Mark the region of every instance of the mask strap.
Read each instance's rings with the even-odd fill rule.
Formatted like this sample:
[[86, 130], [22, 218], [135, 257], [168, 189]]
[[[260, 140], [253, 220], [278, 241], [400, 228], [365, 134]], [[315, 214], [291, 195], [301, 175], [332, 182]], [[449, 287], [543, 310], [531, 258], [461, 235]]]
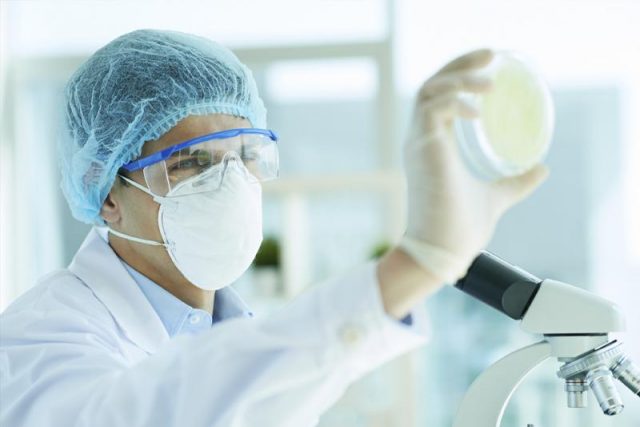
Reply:
[[[155, 246], [163, 246], [167, 248], [170, 246], [165, 243], [136, 237], [120, 232], [109, 227], [107, 227], [108, 231], [113, 234], [124, 239], [139, 243], [144, 244]], [[153, 197], [155, 201], [155, 199], [159, 196], [155, 196], [149, 189], [130, 179], [125, 176], [119, 174], [117, 175], [133, 186], [146, 193]]]
[[107, 227], [108, 231], [113, 234], [119, 237], [132, 241], [139, 243], [144, 244], [155, 246], [160, 246], [169, 247], [169, 245], [164, 243], [151, 240], [144, 239], [136, 237], [120, 232], [109, 227]]

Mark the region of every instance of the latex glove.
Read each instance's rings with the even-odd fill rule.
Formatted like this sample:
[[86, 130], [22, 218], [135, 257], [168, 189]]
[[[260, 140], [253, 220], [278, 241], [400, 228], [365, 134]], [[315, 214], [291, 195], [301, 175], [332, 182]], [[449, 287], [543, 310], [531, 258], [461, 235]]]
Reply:
[[481, 180], [472, 175], [459, 154], [452, 123], [456, 117], [475, 118], [478, 114], [476, 107], [460, 97], [466, 92], [482, 92], [491, 89], [491, 82], [480, 70], [492, 60], [493, 52], [483, 49], [463, 56], [448, 64], [425, 83], [419, 92], [415, 107], [412, 125], [404, 149], [404, 161], [408, 188], [408, 209], [407, 230], [400, 244], [401, 248], [426, 270], [450, 284], [465, 275], [468, 268], [480, 251], [486, 247], [501, 216], [511, 207], [526, 197], [543, 182], [548, 174], [548, 168], [540, 165], [523, 175], [490, 182]]

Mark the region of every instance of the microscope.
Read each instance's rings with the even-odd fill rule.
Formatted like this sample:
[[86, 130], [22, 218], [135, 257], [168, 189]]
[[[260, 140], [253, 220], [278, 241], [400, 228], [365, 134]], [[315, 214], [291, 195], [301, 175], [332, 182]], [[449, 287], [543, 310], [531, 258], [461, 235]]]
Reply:
[[465, 395], [454, 420], [453, 427], [498, 427], [512, 394], [528, 373], [548, 358], [555, 357], [562, 364], [557, 372], [558, 377], [564, 379], [568, 408], [586, 408], [588, 391], [592, 392], [604, 414], [613, 416], [620, 413], [625, 408], [614, 382], [618, 380], [632, 391], [636, 396], [640, 396], [640, 371], [624, 353], [622, 343], [609, 337], [610, 333], [625, 331], [624, 317], [619, 309], [610, 301], [568, 284], [548, 279], [542, 280], [486, 251], [474, 260], [466, 275], [455, 284], [457, 288], [500, 311], [513, 319], [521, 321], [520, 326], [526, 332], [543, 335], [543, 340], [513, 352], [498, 361], [482, 373], [472, 384]]

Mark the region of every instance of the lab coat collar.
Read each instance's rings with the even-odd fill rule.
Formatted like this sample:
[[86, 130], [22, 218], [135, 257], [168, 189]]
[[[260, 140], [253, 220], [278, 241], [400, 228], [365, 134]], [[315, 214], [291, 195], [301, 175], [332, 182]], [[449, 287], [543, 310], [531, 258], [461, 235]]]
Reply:
[[107, 242], [106, 233], [102, 236], [97, 229], [93, 227], [70, 264], [69, 269], [87, 285], [108, 309], [127, 337], [134, 343], [148, 353], [153, 354], [165, 343], [170, 339], [159, 317], [134, 280], [128, 273], [118, 257]]

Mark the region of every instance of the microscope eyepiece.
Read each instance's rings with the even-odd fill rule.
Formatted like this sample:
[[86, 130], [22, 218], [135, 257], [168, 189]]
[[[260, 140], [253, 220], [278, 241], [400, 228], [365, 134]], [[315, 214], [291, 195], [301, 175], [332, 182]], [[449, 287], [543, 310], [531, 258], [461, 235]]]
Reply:
[[487, 251], [483, 251], [475, 259], [464, 277], [459, 280], [455, 285], [460, 290], [489, 305], [516, 320], [522, 319], [539, 288], [542, 280], [516, 266], [509, 263]]

